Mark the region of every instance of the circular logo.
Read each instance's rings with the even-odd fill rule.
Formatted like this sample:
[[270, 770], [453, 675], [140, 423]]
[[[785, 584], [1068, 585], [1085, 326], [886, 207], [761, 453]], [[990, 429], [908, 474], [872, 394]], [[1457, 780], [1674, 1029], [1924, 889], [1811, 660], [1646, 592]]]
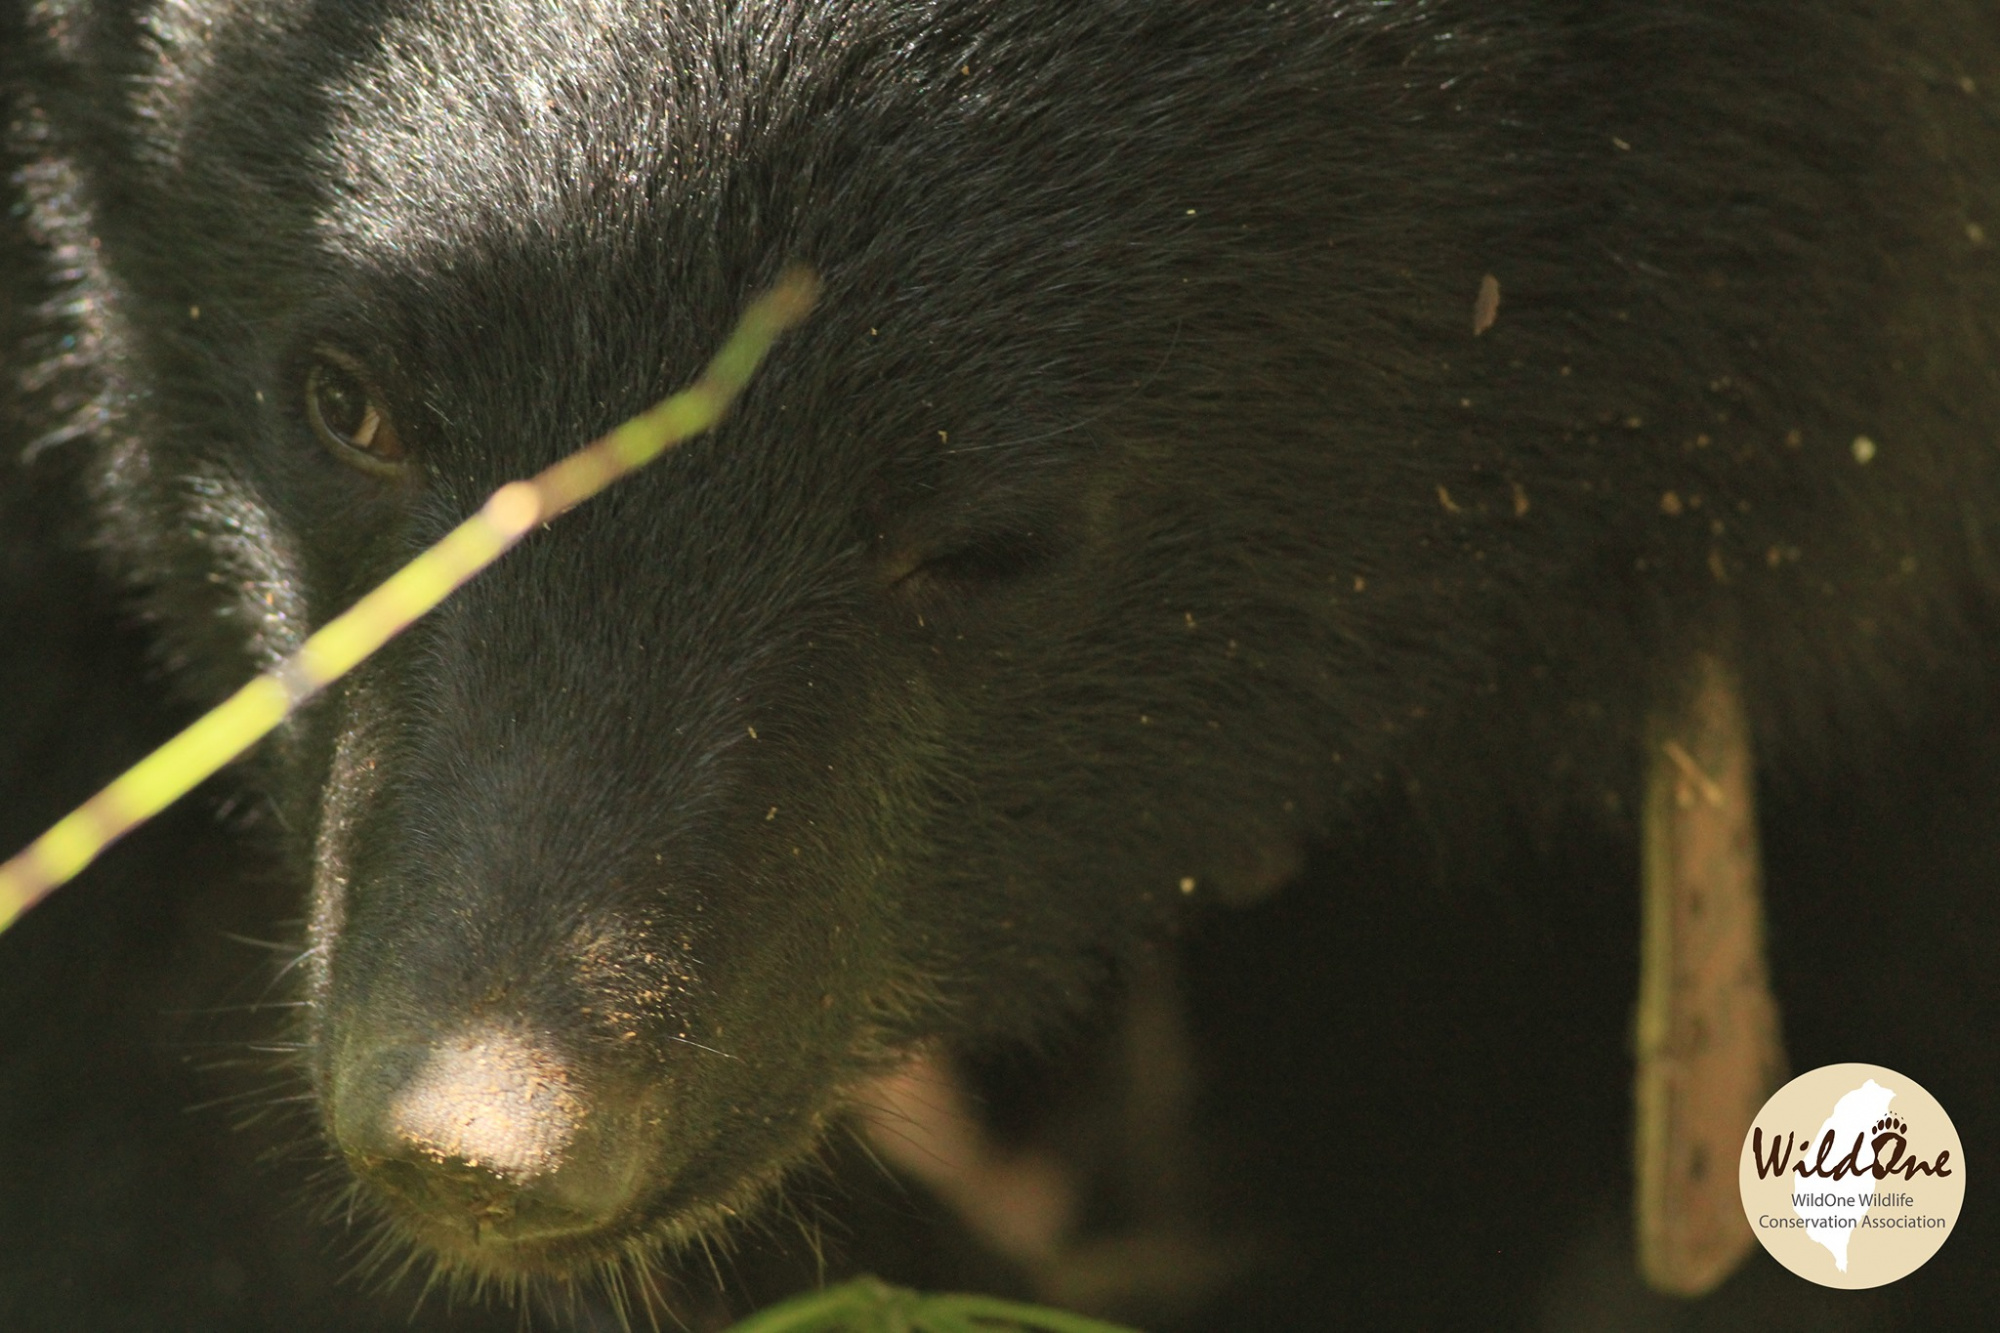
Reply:
[[1940, 1104], [1914, 1080], [1879, 1066], [1856, 1063], [1821, 1067], [1791, 1080], [1764, 1104], [1743, 1144], [1739, 1170], [1740, 1195], [1750, 1226], [1767, 1251], [1793, 1273], [1824, 1286], [1855, 1289], [1875, 1287], [1901, 1279], [1928, 1261], [1939, 1250], [1958, 1219], [1965, 1191], [1965, 1164], [1958, 1134]]

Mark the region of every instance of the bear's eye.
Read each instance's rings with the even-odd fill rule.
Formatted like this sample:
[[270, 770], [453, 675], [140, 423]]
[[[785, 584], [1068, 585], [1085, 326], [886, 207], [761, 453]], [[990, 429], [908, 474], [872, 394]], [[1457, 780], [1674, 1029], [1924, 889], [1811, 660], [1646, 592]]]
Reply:
[[306, 378], [306, 402], [308, 418], [319, 440], [341, 460], [376, 475], [393, 476], [404, 471], [405, 451], [395, 427], [383, 406], [348, 359], [323, 350]]
[[934, 552], [922, 560], [913, 573], [932, 579], [962, 585], [978, 585], [999, 583], [1030, 573], [1050, 556], [1049, 544], [1032, 532], [1007, 532], [993, 534]]
[[886, 581], [899, 595], [941, 612], [947, 603], [995, 588], [1031, 574], [1055, 558], [1055, 546], [1042, 535], [1032, 532], [999, 532], [946, 544], [926, 552], [908, 552], [887, 562]]

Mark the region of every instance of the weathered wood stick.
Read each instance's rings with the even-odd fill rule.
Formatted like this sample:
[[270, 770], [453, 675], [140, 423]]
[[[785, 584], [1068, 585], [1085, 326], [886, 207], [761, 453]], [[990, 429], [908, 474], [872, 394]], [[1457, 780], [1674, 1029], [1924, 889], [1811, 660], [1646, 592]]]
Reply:
[[1738, 1198], [1737, 1163], [1752, 1118], [1784, 1077], [1780, 1022], [1766, 967], [1760, 856], [1754, 797], [1755, 767], [1740, 683], [1719, 657], [1696, 656], [1686, 694], [1655, 718], [1649, 738], [1642, 830], [1642, 939], [1640, 992], [1636, 1028], [1636, 1233], [1639, 1268], [1649, 1286], [1689, 1298], [1710, 1292], [1732, 1274], [1756, 1243]]

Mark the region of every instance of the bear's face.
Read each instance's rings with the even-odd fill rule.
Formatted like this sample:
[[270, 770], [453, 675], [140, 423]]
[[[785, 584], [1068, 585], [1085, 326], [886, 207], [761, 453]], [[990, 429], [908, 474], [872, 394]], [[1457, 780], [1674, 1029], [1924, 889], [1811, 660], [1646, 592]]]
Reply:
[[[1274, 879], [1296, 835], [1301, 701], [1271, 659], [1315, 654], [1312, 632], [1281, 646], [1238, 643], [1229, 625], [1299, 626], [1298, 596], [1270, 576], [1305, 547], [1238, 545], [1204, 504], [1277, 464], [1222, 461], [1217, 438], [1249, 413], [1219, 370], [1254, 341], [1240, 328], [1185, 335], [1178, 266], [1200, 255], [1169, 223], [1133, 230], [1128, 194], [1088, 175], [1103, 143], [1048, 140], [1077, 158], [1075, 187], [1052, 189], [1048, 149], [1001, 152], [1053, 111], [1033, 98], [920, 124], [926, 68], [852, 15], [793, 19], [791, 39], [858, 66], [728, 78], [730, 34], [690, 34], [643, 15], [606, 28], [526, 5], [497, 25], [443, 8], [365, 32], [287, 12], [194, 33], [159, 20], [159, 74], [134, 94], [146, 147], [124, 178], [98, 164], [90, 261], [109, 444], [100, 488], [112, 531], [195, 688], [217, 692], [277, 658], [483, 501], [687, 381], [754, 290], [794, 259], [826, 276], [821, 314], [785, 344], [728, 423], [527, 541], [285, 728], [258, 771], [310, 868], [305, 1057], [332, 1141], [408, 1232], [458, 1266], [499, 1275], [566, 1269], [724, 1223], [803, 1156], [869, 1081], [938, 1036], [1022, 1032], [1089, 995], [1110, 955], [1191, 885]], [[1147, 392], [1183, 340], [1200, 347], [1179, 401]]]
[[[1034, 729], [995, 725], [989, 699], [1020, 709], [1048, 687], [1045, 678], [1010, 686], [1008, 652], [1052, 606], [1091, 617], [1070, 498], [995, 470], [940, 468], [941, 447], [830, 373], [850, 360], [816, 345], [831, 321], [770, 376], [729, 427], [532, 539], [335, 692], [300, 727], [279, 785], [312, 801], [313, 924], [308, 959], [312, 1066], [333, 1140], [430, 1246], [480, 1267], [559, 1267], [635, 1239], [717, 1225], [808, 1150], [857, 1085], [938, 1031], [1011, 1020], [955, 1012], [1013, 989], [1015, 1009], [1042, 1008], [1082, 958], [1003, 961], [1014, 940], [1068, 939], [1078, 956], [1109, 914], [1085, 893], [1041, 907], [1046, 876], [1011, 852], [1034, 808], [981, 809], [980, 764], [1020, 765]], [[680, 279], [569, 236], [503, 262], [513, 277], [452, 257], [422, 273], [436, 314], [402, 338], [336, 333], [338, 317], [317, 326], [294, 388], [300, 418], [263, 443], [317, 474], [314, 504], [337, 528], [292, 501], [306, 486], [275, 487], [273, 527], [308, 533], [287, 583], [326, 590], [307, 620], [438, 535], [504, 478], [526, 474], [687, 376], [702, 348], [646, 295]], [[360, 467], [318, 438], [314, 395], [341, 368], [350, 374], [343, 418], [392, 430], [400, 457]], [[405, 278], [389, 255], [344, 289]], [[686, 323], [726, 326], [734, 303], [725, 299]], [[932, 495], [914, 499], [898, 468], [925, 475]], [[633, 330], [618, 346], [601, 342], [604, 324]]]

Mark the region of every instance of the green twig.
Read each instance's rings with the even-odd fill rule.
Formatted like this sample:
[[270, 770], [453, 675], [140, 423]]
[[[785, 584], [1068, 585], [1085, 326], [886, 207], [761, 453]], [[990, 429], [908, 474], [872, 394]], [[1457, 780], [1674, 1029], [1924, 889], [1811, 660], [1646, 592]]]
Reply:
[[676, 445], [715, 427], [781, 333], [804, 318], [817, 294], [817, 281], [807, 270], [793, 269], [753, 304], [696, 383], [527, 480], [512, 482], [493, 493], [479, 511], [306, 640], [301, 648], [174, 737], [0, 866], [0, 932], [56, 887], [77, 875], [113, 843], [247, 750], [307, 700], [346, 673], [528, 534]]

